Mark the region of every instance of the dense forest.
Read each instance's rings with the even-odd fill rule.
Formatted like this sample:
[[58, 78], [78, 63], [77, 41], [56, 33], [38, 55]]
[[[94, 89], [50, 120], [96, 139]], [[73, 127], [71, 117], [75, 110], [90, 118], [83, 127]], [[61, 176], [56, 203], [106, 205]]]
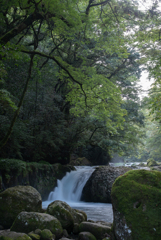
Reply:
[[[161, 162], [161, 124], [161, 81], [160, 77], [161, 59], [160, 50], [161, 34], [159, 1], [152, 1], [150, 5], [145, 1], [117, 0], [5, 0], [0, 0], [0, 19], [0, 158], [12, 158], [27, 161], [57, 163], [68, 164], [72, 155], [79, 157], [85, 157], [95, 164], [107, 164], [115, 153], [127, 160], [138, 161], [146, 161], [149, 157]], [[142, 71], [147, 71], [153, 82], [149, 94], [142, 98], [139, 81]]]

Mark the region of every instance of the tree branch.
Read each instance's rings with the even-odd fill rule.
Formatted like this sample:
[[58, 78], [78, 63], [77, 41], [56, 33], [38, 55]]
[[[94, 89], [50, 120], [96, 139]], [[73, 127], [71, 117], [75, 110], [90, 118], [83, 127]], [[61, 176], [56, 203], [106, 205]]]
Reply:
[[33, 51], [21, 50], [22, 52], [33, 55], [37, 55], [48, 58], [54, 60], [57, 64], [58, 65], [67, 73], [73, 82], [77, 83], [80, 87], [85, 97], [85, 98], [86, 108], [87, 106], [87, 97], [85, 92], [83, 88], [83, 84], [76, 80], [72, 75], [67, 68], [66, 68], [53, 56], [47, 55], [43, 53], [37, 51]]

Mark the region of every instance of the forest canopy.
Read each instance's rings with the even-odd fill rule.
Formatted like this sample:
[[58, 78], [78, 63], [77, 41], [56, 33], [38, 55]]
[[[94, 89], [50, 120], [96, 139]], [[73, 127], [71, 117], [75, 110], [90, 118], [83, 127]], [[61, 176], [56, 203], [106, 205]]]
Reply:
[[[143, 144], [142, 140], [145, 135], [144, 124], [144, 116], [139, 95], [140, 89], [138, 84], [141, 72], [145, 67], [156, 80], [152, 92], [155, 88], [159, 89], [159, 71], [160, 63], [159, 52], [160, 36], [157, 1], [146, 11], [140, 11], [138, 1], [92, 0], [30, 0], [26, 1], [18, 0], [2, 1], [0, 12], [0, 130], [0, 158], [16, 158], [28, 161], [46, 161], [51, 163], [58, 162], [65, 164], [69, 162], [71, 154], [79, 156], [85, 156], [96, 164], [106, 164], [114, 153], [127, 156], [137, 152]], [[156, 99], [161, 98], [152, 93], [149, 105], [156, 119], [160, 118], [159, 112], [160, 106]], [[149, 68], [149, 62], [153, 63]]]

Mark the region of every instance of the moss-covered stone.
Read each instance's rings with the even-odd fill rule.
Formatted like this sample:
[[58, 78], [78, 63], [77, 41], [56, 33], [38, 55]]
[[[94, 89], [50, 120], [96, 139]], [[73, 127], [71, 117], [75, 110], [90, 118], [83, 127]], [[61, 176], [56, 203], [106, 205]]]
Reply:
[[74, 224], [74, 219], [72, 215], [72, 209], [67, 203], [60, 201], [56, 200], [58, 201], [55, 201], [50, 204], [49, 205], [47, 209], [47, 213], [57, 218], [60, 222], [63, 228], [64, 228], [69, 232], [71, 232], [73, 228]]
[[87, 221], [87, 214], [84, 212], [80, 210], [76, 209], [72, 209], [72, 214], [74, 219], [74, 223], [78, 223], [78, 224], [84, 221]]
[[114, 221], [113, 226], [115, 235], [117, 240], [160, 240], [161, 232], [161, 197], [161, 173], [157, 171], [137, 170], [132, 170], [117, 178], [112, 188], [112, 200], [114, 215]]
[[31, 212], [21, 212], [16, 218], [11, 228], [11, 231], [21, 232], [28, 233], [37, 229], [43, 230], [44, 229], [49, 229], [54, 235], [55, 233], [56, 238], [58, 238], [62, 236], [63, 230], [61, 225], [59, 221], [54, 217], [48, 214], [43, 213]]
[[157, 166], [158, 165], [156, 161], [152, 158], [149, 158], [147, 161], [147, 165], [148, 167]]
[[41, 239], [42, 240], [52, 240], [53, 239], [53, 235], [51, 231], [49, 229], [46, 229], [42, 230], [42, 231], [40, 235]]
[[10, 228], [13, 222], [19, 213], [23, 211], [41, 211], [42, 207], [42, 201], [41, 196], [37, 190], [30, 186], [14, 186], [16, 187], [9, 188], [4, 191], [0, 194], [0, 223], [3, 227], [8, 228]]

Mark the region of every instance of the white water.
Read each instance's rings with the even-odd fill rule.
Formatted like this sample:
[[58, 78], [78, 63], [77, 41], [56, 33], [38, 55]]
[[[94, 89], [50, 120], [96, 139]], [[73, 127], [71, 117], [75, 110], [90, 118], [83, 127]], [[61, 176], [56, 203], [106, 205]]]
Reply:
[[70, 173], [66, 173], [66, 176], [61, 180], [57, 180], [57, 186], [49, 195], [48, 200], [42, 203], [43, 208], [47, 208], [48, 205], [52, 202], [56, 200], [59, 200], [67, 202], [71, 207], [82, 210], [87, 213], [87, 218], [96, 221], [101, 221], [112, 222], [113, 220], [112, 204], [100, 203], [89, 203], [80, 201], [83, 188], [85, 184], [91, 175], [95, 168], [91, 167], [83, 166], [85, 167], [76, 167], [77, 171], [71, 171]]

